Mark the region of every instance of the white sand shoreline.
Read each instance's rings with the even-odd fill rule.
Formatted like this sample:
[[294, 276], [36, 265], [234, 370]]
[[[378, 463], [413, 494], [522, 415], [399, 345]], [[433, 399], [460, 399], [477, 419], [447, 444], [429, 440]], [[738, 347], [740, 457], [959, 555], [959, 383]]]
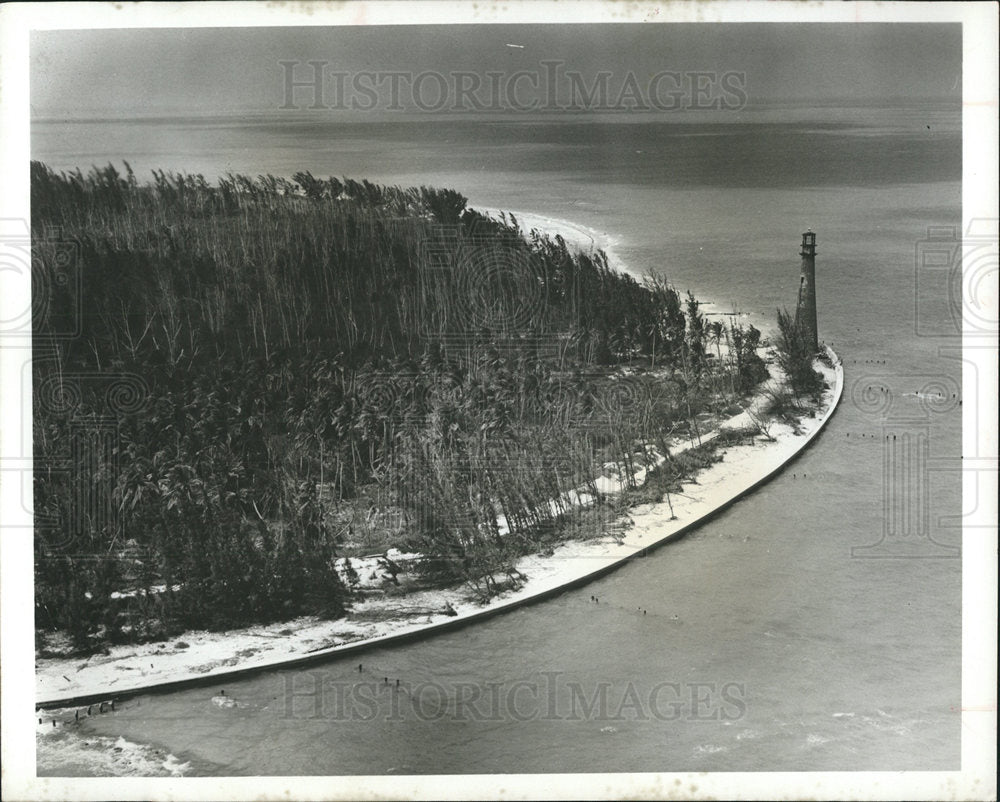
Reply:
[[[327, 660], [460, 626], [547, 597], [594, 579], [651, 548], [683, 535], [776, 474], [816, 438], [835, 409], [843, 392], [843, 367], [830, 349], [835, 368], [817, 363], [829, 385], [816, 416], [801, 421], [798, 435], [786, 424], [775, 423], [771, 431], [774, 442], [725, 446], [725, 459], [698, 473], [697, 484], [671, 499], [676, 520], [672, 520], [666, 503], [647, 505], [629, 511], [634, 524], [624, 535], [563, 543], [548, 556], [526, 555], [515, 566], [529, 578], [519, 590], [502, 593], [483, 606], [467, 601], [462, 587], [415, 592], [399, 599], [399, 610], [406, 618], [364, 622], [364, 612], [387, 606], [371, 600], [353, 605], [354, 619], [328, 621], [305, 617], [286, 622], [218, 633], [188, 632], [173, 641], [185, 641], [187, 649], [168, 648], [174, 644], [154, 643], [111, 647], [109, 655], [87, 658], [39, 658], [36, 662], [36, 706], [50, 708], [85, 705], [151, 691], [164, 691], [260, 671]], [[737, 429], [746, 423], [745, 414], [730, 419], [721, 428]], [[447, 601], [457, 613], [454, 617], [439, 611]], [[415, 621], [410, 615], [415, 608], [427, 613]]]

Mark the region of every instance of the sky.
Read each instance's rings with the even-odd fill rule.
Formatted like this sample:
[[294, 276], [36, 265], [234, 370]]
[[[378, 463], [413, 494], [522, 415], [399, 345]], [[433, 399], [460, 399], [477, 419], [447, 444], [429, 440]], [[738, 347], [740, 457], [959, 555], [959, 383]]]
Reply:
[[[453, 72], [471, 73], [481, 84], [473, 93], [483, 106], [553, 102], [567, 106], [570, 71], [579, 73], [580, 87], [590, 90], [600, 72], [609, 73], [607, 103], [619, 101], [631, 74], [637, 79], [627, 102], [647, 103], [654, 111], [672, 88], [691, 101], [695, 79], [708, 89], [696, 102], [733, 99], [742, 91], [749, 102], [784, 100], [807, 102], [927, 97], [961, 97], [961, 27], [957, 24], [580, 24], [154, 29], [32, 32], [31, 45], [31, 117], [91, 116], [136, 117], [164, 114], [203, 114], [277, 110], [285, 103], [309, 111], [313, 87], [295, 88], [289, 101], [286, 80], [306, 81], [313, 75], [309, 60], [322, 60], [323, 104], [347, 116], [391, 103], [391, 72], [412, 76], [426, 72], [441, 73], [447, 83], [423, 78], [420, 99], [424, 108], [438, 103], [442, 86], [453, 100], [458, 89]], [[398, 112], [417, 111], [407, 83], [397, 84]], [[377, 100], [351, 87], [361, 71], [380, 74], [363, 80], [378, 91]], [[530, 76], [515, 79], [514, 89], [492, 91], [525, 70]], [[545, 69], [556, 70], [554, 84], [546, 84]], [[463, 108], [478, 109], [467, 94]], [[561, 68], [541, 66], [544, 61], [561, 62]], [[337, 80], [348, 81], [339, 96]], [[691, 72], [707, 73], [709, 77], [691, 78]], [[654, 76], [671, 73], [652, 86]], [[728, 90], [720, 84], [729, 72]]]

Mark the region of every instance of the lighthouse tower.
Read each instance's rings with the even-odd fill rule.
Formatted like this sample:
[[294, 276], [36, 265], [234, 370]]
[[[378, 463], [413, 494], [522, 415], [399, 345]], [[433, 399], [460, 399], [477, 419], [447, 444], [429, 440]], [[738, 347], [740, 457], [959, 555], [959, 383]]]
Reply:
[[800, 282], [796, 314], [796, 322], [804, 327], [809, 333], [810, 341], [814, 351], [819, 351], [815, 280], [815, 273], [816, 235], [811, 231], [802, 234]]

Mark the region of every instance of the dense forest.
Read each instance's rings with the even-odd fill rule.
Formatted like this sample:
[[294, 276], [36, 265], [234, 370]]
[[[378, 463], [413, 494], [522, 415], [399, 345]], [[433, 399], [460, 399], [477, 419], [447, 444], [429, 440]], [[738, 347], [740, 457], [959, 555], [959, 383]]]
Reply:
[[36, 629], [66, 629], [80, 647], [315, 614], [341, 616], [356, 595], [349, 558], [395, 547], [425, 555], [419, 570], [436, 582], [465, 582], [483, 599], [519, 581], [514, 561], [557, 537], [594, 535], [596, 523], [558, 502], [568, 490], [588, 485], [610, 459], [632, 480], [649, 459], [649, 443], [669, 455], [669, 437], [695, 430], [702, 412], [729, 408], [767, 377], [757, 329], [706, 321], [693, 295], [682, 296], [659, 275], [642, 282], [611, 269], [604, 254], [575, 252], [560, 238], [522, 229], [513, 214], [496, 221], [478, 213], [454, 190], [379, 186], [355, 180], [227, 176], [213, 185], [200, 176], [155, 172], [149, 184], [111, 166], [59, 174], [34, 161], [32, 171]]

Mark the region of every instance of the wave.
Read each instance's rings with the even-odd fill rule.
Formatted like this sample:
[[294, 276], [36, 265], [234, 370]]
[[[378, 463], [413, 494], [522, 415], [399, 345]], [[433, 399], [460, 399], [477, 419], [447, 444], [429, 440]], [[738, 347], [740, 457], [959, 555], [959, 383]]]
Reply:
[[59, 722], [54, 728], [46, 718], [36, 729], [36, 772], [38, 776], [63, 777], [89, 776], [96, 777], [122, 777], [131, 776], [154, 777], [184, 777], [191, 771], [191, 763], [182, 761], [173, 754], [149, 745], [134, 743], [120, 736], [116, 737], [91, 734], [74, 726], [72, 721]]

